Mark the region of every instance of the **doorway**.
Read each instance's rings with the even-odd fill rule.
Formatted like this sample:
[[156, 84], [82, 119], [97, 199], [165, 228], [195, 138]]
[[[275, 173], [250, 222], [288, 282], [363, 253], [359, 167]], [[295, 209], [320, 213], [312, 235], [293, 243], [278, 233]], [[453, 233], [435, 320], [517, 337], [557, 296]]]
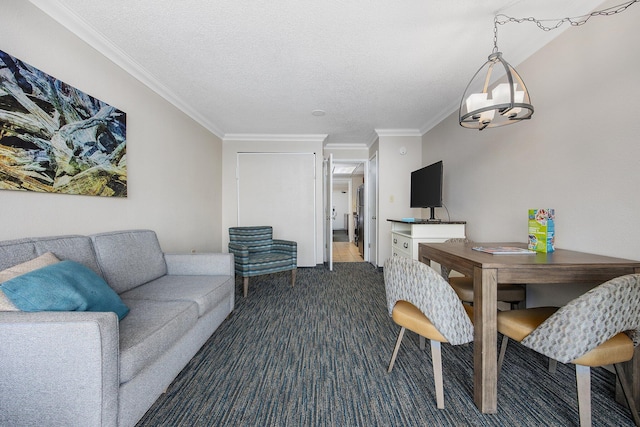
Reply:
[[364, 163], [360, 161], [348, 160], [334, 160], [332, 175], [332, 205], [331, 210], [333, 218], [332, 243], [333, 262], [365, 262], [364, 254], [358, 246], [358, 240], [357, 215], [358, 209], [357, 188], [364, 183]]

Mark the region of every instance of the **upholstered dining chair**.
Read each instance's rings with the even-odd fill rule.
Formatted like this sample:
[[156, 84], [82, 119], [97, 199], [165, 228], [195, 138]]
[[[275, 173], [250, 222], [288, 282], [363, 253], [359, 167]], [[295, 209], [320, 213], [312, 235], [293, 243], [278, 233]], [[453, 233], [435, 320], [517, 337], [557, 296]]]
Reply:
[[633, 274], [613, 279], [594, 288], [558, 309], [553, 307], [544, 307], [498, 312], [497, 330], [504, 335], [497, 368], [500, 372], [509, 338], [518, 341], [523, 345], [560, 362], [575, 364], [580, 425], [584, 427], [591, 425], [590, 367], [613, 365], [636, 426], [640, 426], [640, 421], [628, 382], [619, 364], [631, 360], [636, 343], [627, 334], [637, 338], [640, 331], [640, 274]]
[[[447, 280], [458, 296], [464, 303], [473, 304], [474, 293], [473, 286], [473, 278], [466, 276], [450, 276], [451, 271], [446, 266], [441, 266], [441, 275]], [[509, 303], [512, 309], [520, 305], [526, 298], [526, 287], [522, 285], [499, 283], [497, 286], [497, 300], [504, 302]], [[444, 243], [473, 243], [465, 238], [451, 238]]]
[[273, 228], [269, 226], [252, 226], [248, 227], [229, 227], [230, 242], [228, 247], [230, 253], [234, 254], [235, 273], [243, 278], [244, 298], [248, 293], [249, 277], [285, 271], [291, 271], [291, 285], [295, 285], [297, 266], [297, 243], [293, 241], [273, 239]]
[[451, 288], [441, 276], [429, 266], [416, 260], [398, 256], [394, 256], [386, 260], [384, 267], [384, 277], [388, 310], [395, 323], [401, 326], [387, 372], [392, 371], [405, 330], [408, 329], [430, 340], [436, 395], [437, 408], [444, 409], [444, 395], [442, 371], [441, 343], [449, 343], [453, 345], [464, 344], [473, 341], [472, 307], [464, 307]]

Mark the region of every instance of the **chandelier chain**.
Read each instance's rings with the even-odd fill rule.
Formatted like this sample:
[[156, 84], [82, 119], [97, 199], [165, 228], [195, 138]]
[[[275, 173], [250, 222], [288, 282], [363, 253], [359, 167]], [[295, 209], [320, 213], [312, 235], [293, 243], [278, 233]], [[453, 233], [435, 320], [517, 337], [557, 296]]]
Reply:
[[[503, 25], [509, 23], [514, 23], [533, 22], [542, 30], [547, 32], [558, 28], [567, 22], [572, 26], [580, 26], [585, 24], [591, 18], [595, 16], [611, 16], [623, 12], [633, 4], [640, 2], [640, 0], [631, 0], [619, 5], [604, 9], [592, 12], [588, 14], [576, 17], [570, 17], [559, 19], [548, 19], [542, 20], [532, 17], [520, 18], [516, 18], [501, 14], [497, 14], [494, 18], [494, 44], [493, 53], [498, 52], [497, 41], [498, 29], [498, 25]], [[545, 22], [551, 22], [555, 24], [545, 24]]]

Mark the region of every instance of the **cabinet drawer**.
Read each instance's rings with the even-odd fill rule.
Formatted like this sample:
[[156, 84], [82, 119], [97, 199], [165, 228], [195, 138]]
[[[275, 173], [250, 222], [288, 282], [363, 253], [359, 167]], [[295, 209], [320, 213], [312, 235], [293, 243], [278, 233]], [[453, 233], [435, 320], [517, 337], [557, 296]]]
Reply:
[[411, 238], [406, 236], [395, 233], [392, 233], [392, 256], [400, 256], [408, 258], [413, 258], [412, 253], [412, 245], [413, 243]]
[[402, 251], [394, 248], [393, 250], [392, 248], [392, 256], [399, 256], [411, 259], [412, 257], [410, 253], [406, 251]]
[[392, 234], [392, 248], [399, 251], [411, 252], [412, 239], [408, 237], [396, 234]]

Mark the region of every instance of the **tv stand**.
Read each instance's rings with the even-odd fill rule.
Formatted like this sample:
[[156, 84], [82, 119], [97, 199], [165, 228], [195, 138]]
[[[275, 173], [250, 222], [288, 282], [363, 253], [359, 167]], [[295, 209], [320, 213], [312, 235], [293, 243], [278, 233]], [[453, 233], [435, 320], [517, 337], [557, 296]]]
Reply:
[[451, 238], [466, 238], [465, 230], [466, 221], [446, 221], [416, 218], [411, 220], [399, 220], [387, 219], [392, 223], [391, 236], [392, 250], [391, 252], [392, 256], [402, 256], [413, 259], [418, 259], [418, 243], [438, 243], [443, 242]]
[[436, 220], [435, 215], [435, 207], [430, 207], [430, 216], [429, 221], [432, 222], [437, 222], [435, 221], [441, 222], [438, 220]]

